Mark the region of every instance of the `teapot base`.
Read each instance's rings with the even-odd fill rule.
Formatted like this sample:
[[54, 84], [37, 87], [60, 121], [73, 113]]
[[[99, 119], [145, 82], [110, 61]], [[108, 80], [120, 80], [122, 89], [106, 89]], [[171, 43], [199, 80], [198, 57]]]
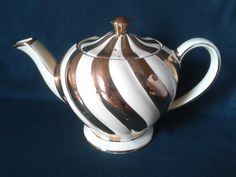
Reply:
[[123, 154], [135, 151], [143, 147], [148, 144], [151, 140], [153, 135], [153, 127], [149, 128], [143, 135], [135, 139], [133, 139], [129, 141], [124, 141], [120, 142], [104, 140], [100, 138], [93, 133], [91, 129], [86, 126], [84, 126], [84, 134], [88, 142], [95, 147], [95, 148], [108, 153], [117, 154]]

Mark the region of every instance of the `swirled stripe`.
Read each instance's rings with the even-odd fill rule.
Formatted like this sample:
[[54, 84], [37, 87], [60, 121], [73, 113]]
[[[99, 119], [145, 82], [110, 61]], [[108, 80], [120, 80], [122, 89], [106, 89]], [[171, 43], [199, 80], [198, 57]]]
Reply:
[[130, 133], [129, 129], [118, 120], [102, 103], [97, 94], [96, 88], [94, 84], [93, 78], [91, 76], [92, 61], [95, 59], [88, 56], [84, 55], [83, 54], [77, 66], [76, 73], [76, 82], [81, 84], [78, 87], [78, 91], [80, 95], [82, 100], [86, 106], [91, 112], [95, 117], [99, 118], [100, 121], [106, 126], [118, 135], [126, 134]]
[[[168, 91], [163, 83], [148, 64], [143, 58], [142, 58], [135, 60], [131, 59], [127, 59], [127, 60], [135, 75], [146, 92], [151, 99], [157, 107], [160, 112], [160, 114], [163, 114], [167, 109], [171, 100], [170, 95]], [[133, 56], [139, 57], [136, 53], [131, 50], [134, 48], [134, 45], [140, 45], [137, 40], [133, 40], [132, 47], [131, 49], [128, 39], [129, 38], [125, 35], [126, 36], [122, 36], [122, 50], [125, 58], [127, 58], [131, 52]], [[156, 119], [159, 118], [157, 114]]]
[[91, 112], [86, 106], [82, 100], [77, 88], [77, 84], [79, 87], [81, 83], [76, 83], [76, 76], [75, 72], [78, 64], [83, 54], [82, 53], [77, 51], [70, 57], [70, 61], [72, 61], [67, 65], [69, 66], [68, 71], [68, 86], [73, 100], [77, 107], [82, 113], [86, 118], [86, 119], [94, 125], [101, 130], [105, 131], [105, 132], [110, 134], [114, 134], [115, 133], [111, 130], [101, 122], [98, 118], [94, 116]]
[[[102, 101], [104, 105], [120, 122], [126, 126], [129, 130], [140, 131], [146, 128], [148, 126], [147, 125], [144, 119], [131, 108], [126, 102], [120, 94], [115, 85], [111, 77], [109, 69], [109, 64], [110, 60], [103, 58], [95, 58], [92, 65], [92, 77], [93, 77], [97, 93]], [[112, 49], [117, 47], [115, 45], [119, 44], [119, 42], [117, 42], [118, 38], [119, 37], [114, 37], [100, 53], [106, 53], [108, 56], [112, 54]]]

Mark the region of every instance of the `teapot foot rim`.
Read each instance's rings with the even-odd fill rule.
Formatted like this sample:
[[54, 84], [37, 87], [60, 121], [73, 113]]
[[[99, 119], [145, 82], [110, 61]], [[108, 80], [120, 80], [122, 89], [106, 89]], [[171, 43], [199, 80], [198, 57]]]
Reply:
[[116, 154], [124, 154], [136, 151], [136, 150], [140, 149], [149, 143], [152, 139], [154, 131], [153, 132], [153, 127], [151, 127], [141, 136], [135, 139], [128, 141], [116, 142], [112, 141], [104, 140], [100, 138], [93, 133], [91, 129], [86, 126], [84, 126], [84, 134], [87, 141], [94, 147], [99, 150], [107, 153]]

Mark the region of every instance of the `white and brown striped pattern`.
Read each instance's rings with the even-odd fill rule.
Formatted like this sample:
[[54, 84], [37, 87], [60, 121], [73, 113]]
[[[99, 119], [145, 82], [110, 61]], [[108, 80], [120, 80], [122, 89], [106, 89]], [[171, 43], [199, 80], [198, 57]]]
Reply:
[[[207, 40], [202, 38], [194, 38], [187, 41], [180, 45], [175, 51], [167, 48], [155, 39], [148, 37], [144, 38], [131, 34], [127, 34], [127, 30], [129, 23], [128, 19], [118, 16], [112, 22], [114, 29], [114, 33], [110, 32], [101, 37], [95, 36], [84, 40], [79, 43], [72, 46], [66, 54], [61, 64], [57, 64], [52, 54], [38, 41], [32, 38], [22, 40], [16, 43], [15, 47], [23, 51], [31, 57], [37, 66], [41, 74], [49, 87], [58, 98], [69, 104], [72, 109], [81, 120], [85, 123], [84, 132], [86, 139], [97, 148], [107, 152], [116, 153], [124, 153], [132, 151], [142, 147], [151, 141], [153, 133], [153, 125], [163, 113], [181, 106], [197, 98], [212, 84], [219, 72], [221, 61], [220, 53], [214, 44]], [[180, 63], [187, 52], [198, 47], [203, 47], [209, 52], [211, 59], [210, 67], [203, 79], [191, 90], [182, 96], [174, 100], [179, 77]]]
[[158, 56], [158, 53], [163, 50], [161, 44], [157, 41], [151, 38], [143, 38], [130, 34], [118, 35], [113, 33], [109, 33], [100, 38], [96, 37], [90, 38], [77, 45], [77, 48], [62, 64], [66, 71], [67, 77], [64, 77], [64, 82], [70, 94], [64, 94], [72, 101], [68, 104], [71, 104], [79, 110], [79, 116], [83, 116], [84, 123], [89, 126], [92, 124], [94, 129], [97, 129], [110, 135], [117, 135], [118, 139], [122, 141], [126, 141], [130, 139], [135, 135], [142, 132], [153, 125], [168, 108], [169, 104], [175, 97], [177, 81], [173, 76], [171, 70], [163, 59]]

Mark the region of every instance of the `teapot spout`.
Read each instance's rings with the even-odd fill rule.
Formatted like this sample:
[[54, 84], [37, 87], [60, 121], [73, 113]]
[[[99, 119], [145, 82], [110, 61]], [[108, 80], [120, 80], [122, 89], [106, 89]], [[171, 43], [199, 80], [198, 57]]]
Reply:
[[64, 101], [63, 96], [64, 98], [62, 91], [59, 81], [59, 72], [57, 75], [58, 67], [59, 67], [53, 55], [38, 41], [32, 38], [28, 38], [17, 42], [14, 46], [15, 47], [20, 50], [27, 54], [33, 60], [40, 72], [47, 85], [56, 96], [63, 101]]

